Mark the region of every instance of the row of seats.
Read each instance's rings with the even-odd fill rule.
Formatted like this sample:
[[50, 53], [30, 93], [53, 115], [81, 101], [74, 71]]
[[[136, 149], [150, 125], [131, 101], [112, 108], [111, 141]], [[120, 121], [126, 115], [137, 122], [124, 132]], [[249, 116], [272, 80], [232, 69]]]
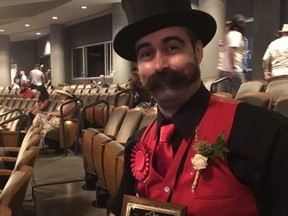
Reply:
[[1, 187], [0, 194], [0, 209], [6, 209], [5, 212], [0, 212], [4, 215], [21, 215], [22, 206], [26, 192], [32, 173], [35, 161], [37, 156], [39, 152], [39, 145], [41, 141], [41, 127], [37, 125], [32, 125], [29, 129], [26, 134], [20, 147], [7, 147], [1, 146], [0, 149], [1, 164], [0, 175], [0, 183]]
[[114, 196], [118, 187], [122, 176], [123, 160], [123, 152], [125, 143], [132, 134], [138, 130], [146, 126], [156, 118], [156, 109], [154, 108], [146, 112], [143, 108], [130, 108], [126, 106], [122, 106], [114, 108], [110, 115], [104, 130], [93, 128], [88, 128], [83, 131], [83, 152], [84, 168], [86, 172], [97, 175], [101, 183], [108, 191], [111, 196]]
[[[83, 95], [81, 94], [87, 95], [99, 93], [99, 94], [106, 93], [110, 94], [118, 92], [121, 90], [125, 90], [129, 88], [127, 83], [117, 84], [119, 83], [113, 83], [108, 87], [106, 87], [92, 88], [91, 84], [75, 84], [69, 85], [74, 91], [75, 96], [76, 95]], [[11, 89], [7, 86], [0, 86], [0, 97], [9, 98], [14, 98], [19, 96], [20, 94], [20, 89]], [[59, 86], [55, 88], [51, 86], [46, 86], [47, 90], [49, 94], [56, 94], [56, 90], [63, 87], [64, 86]]]
[[[288, 76], [282, 76], [278, 77], [274, 77], [269, 80], [253, 80], [242, 83], [235, 97], [233, 98], [231, 94], [226, 92], [219, 92], [215, 91], [214, 94], [220, 97], [224, 97], [229, 99], [235, 99], [252, 104], [253, 105], [261, 106], [268, 109], [272, 109], [288, 117], [288, 92], [287, 88], [288, 84]], [[206, 87], [211, 90], [216, 90], [218, 86], [210, 88], [218, 81], [211, 82], [211, 80], [207, 80], [207, 83], [203, 82]]]

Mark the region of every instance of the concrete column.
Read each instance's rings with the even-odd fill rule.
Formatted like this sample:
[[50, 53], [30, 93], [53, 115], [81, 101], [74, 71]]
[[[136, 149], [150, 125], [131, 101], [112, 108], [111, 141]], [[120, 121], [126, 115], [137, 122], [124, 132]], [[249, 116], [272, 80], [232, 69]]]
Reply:
[[64, 26], [60, 24], [51, 24], [50, 27], [50, 35], [51, 53], [50, 57], [51, 65], [51, 77], [52, 85], [56, 86], [60, 83], [64, 83], [69, 81], [68, 78], [71, 75], [65, 75], [65, 65], [64, 44]]
[[[217, 30], [215, 35], [211, 42], [204, 48], [204, 56], [201, 67], [201, 79], [212, 76], [216, 76], [218, 73], [217, 68], [219, 49], [219, 40], [222, 35], [223, 35], [225, 26], [226, 4], [226, 0], [202, 0], [200, 1], [199, 2], [199, 9], [208, 13], [213, 16], [216, 21], [217, 25]], [[207, 26], [203, 26], [204, 29]]]
[[[127, 82], [129, 76], [131, 71], [131, 63], [117, 55], [115, 51], [113, 49], [113, 82], [116, 83], [122, 83]], [[127, 18], [125, 13], [120, 3], [117, 3], [113, 5], [112, 9], [112, 13], [113, 19], [112, 17], [113, 22], [112, 27], [113, 25], [113, 39], [117, 33], [124, 27], [128, 24]]]
[[0, 35], [0, 85], [3, 86], [8, 86], [11, 84], [11, 80], [10, 61], [10, 37], [6, 35]]

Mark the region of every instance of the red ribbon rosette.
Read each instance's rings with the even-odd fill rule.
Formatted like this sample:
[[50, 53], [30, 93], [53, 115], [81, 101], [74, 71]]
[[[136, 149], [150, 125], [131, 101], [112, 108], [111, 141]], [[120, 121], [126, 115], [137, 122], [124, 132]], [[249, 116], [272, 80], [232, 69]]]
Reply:
[[133, 175], [136, 179], [141, 181], [146, 179], [148, 175], [149, 171], [149, 167], [150, 163], [151, 152], [147, 147], [145, 143], [140, 141], [141, 142], [136, 143], [133, 148], [132, 150], [131, 157], [131, 170]]

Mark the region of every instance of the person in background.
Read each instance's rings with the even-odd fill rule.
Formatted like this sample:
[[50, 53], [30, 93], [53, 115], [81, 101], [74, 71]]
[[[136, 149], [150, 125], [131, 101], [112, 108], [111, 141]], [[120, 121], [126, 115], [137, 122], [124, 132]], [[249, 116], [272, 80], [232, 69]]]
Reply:
[[29, 75], [29, 79], [31, 83], [30, 86], [31, 89], [36, 89], [38, 85], [39, 86], [42, 85], [43, 82], [45, 82], [45, 77], [43, 73], [40, 69], [40, 65], [39, 64], [35, 64], [34, 69], [30, 71]]
[[35, 98], [35, 94], [34, 93], [29, 87], [29, 83], [25, 82], [23, 82], [22, 84], [21, 82], [20, 96], [21, 98], [26, 99], [26, 98], [31, 99]]
[[263, 69], [264, 77], [266, 80], [276, 76], [287, 75], [288, 75], [288, 24], [284, 24], [281, 31], [279, 29], [279, 33], [281, 37], [271, 42], [268, 47], [263, 57]]
[[20, 81], [21, 83], [25, 82], [29, 82], [29, 81], [26, 75], [25, 76], [25, 71], [21, 70], [20, 73]]
[[102, 88], [105, 87], [105, 88], [109, 87], [109, 84], [104, 80], [106, 79], [104, 75], [102, 73], [99, 77], [99, 79], [96, 86], [101, 88], [102, 86]]
[[17, 90], [20, 89], [20, 81], [17, 77], [15, 80], [14, 78], [14, 81], [10, 87], [9, 85], [9, 90], [11, 91], [13, 89]]
[[89, 80], [90, 85], [91, 83], [92, 88], [99, 88], [97, 89], [104, 87], [104, 88], [108, 88], [109, 86], [109, 85], [107, 82], [106, 84], [105, 77], [102, 73], [99, 77], [98, 82], [94, 80]]
[[140, 79], [139, 72], [138, 74], [137, 68], [135, 68], [132, 73], [128, 80], [128, 84], [133, 93], [133, 102], [132, 107], [142, 107], [146, 109], [147, 109], [153, 106], [152, 98], [148, 91], [145, 90], [142, 83]]
[[155, 99], [157, 106], [157, 118], [145, 128], [141, 129], [128, 140], [125, 146], [123, 175], [118, 191], [109, 207], [110, 215], [121, 215], [124, 195], [136, 196], [147, 199], [180, 205], [187, 208], [186, 216], [273, 216], [288, 215], [288, 156], [288, 119], [278, 113], [245, 103], [224, 100], [211, 94], [205, 87], [201, 81], [201, 72], [199, 66], [203, 58], [203, 49], [212, 39], [216, 31], [216, 22], [212, 16], [205, 12], [191, 9], [191, 0], [122, 0], [122, 5], [130, 24], [119, 31], [114, 38], [114, 49], [116, 53], [126, 60], [137, 62], [140, 79], [144, 87]]
[[48, 67], [46, 72], [45, 73], [45, 78], [46, 82], [45, 85], [47, 86], [51, 86], [51, 69], [52, 68]]
[[245, 38], [243, 34], [245, 25], [244, 20], [245, 22], [245, 18], [242, 14], [237, 14], [231, 17], [231, 21], [228, 26], [229, 29], [222, 40], [221, 46], [219, 46], [218, 71], [219, 71], [218, 76], [219, 79], [230, 76], [231, 80], [226, 79], [218, 84], [217, 89], [219, 91], [230, 92], [234, 96], [235, 96], [240, 87], [241, 84], [246, 81], [245, 74], [243, 68], [243, 60], [246, 53]]
[[[45, 113], [47, 112], [41, 113], [43, 112], [36, 114], [36, 115], [33, 121], [33, 124], [39, 124], [43, 127], [43, 131], [42, 129], [41, 134], [44, 138], [47, 133], [52, 130], [55, 130], [60, 128], [60, 123], [61, 115], [60, 110], [58, 107], [56, 111]], [[75, 98], [75, 96], [73, 93], [73, 89], [68, 86], [64, 86], [62, 90], [56, 90], [56, 93], [59, 94], [63, 103], [69, 102]], [[76, 107], [76, 103], [72, 102], [68, 103], [63, 106], [63, 117], [64, 117], [68, 118], [73, 116]]]
[[46, 87], [43, 85], [36, 87], [36, 102], [33, 107], [26, 112], [26, 113], [29, 117], [29, 126], [32, 123], [37, 113], [38, 113], [41, 111], [45, 111], [48, 107], [50, 103], [49, 97], [49, 93], [47, 91]]

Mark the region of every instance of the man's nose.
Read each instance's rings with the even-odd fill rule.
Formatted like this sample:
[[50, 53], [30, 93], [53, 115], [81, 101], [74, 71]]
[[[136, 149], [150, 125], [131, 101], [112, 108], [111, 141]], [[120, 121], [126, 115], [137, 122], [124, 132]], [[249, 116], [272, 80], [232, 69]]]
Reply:
[[162, 71], [163, 69], [168, 67], [168, 61], [167, 57], [160, 52], [157, 52], [155, 56], [154, 63], [154, 70], [157, 71]]

